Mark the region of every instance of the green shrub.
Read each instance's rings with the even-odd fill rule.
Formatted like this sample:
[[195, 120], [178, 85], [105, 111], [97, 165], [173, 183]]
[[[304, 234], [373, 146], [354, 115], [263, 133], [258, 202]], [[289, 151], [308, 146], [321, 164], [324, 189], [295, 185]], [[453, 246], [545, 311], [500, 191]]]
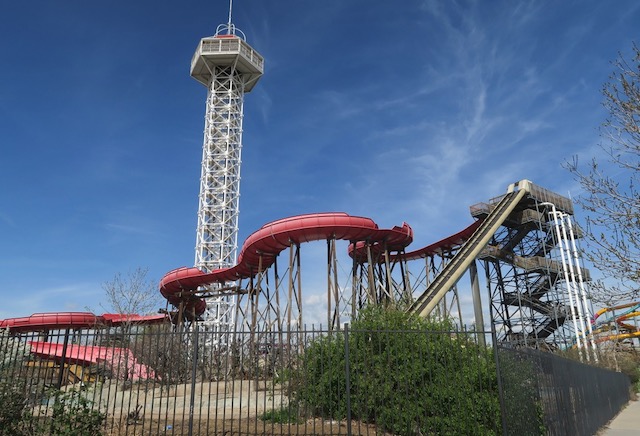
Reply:
[[461, 335], [451, 334], [452, 326], [449, 322], [436, 323], [409, 316], [401, 311], [370, 308], [363, 311], [350, 329], [348, 337], [350, 389], [347, 396], [346, 380], [345, 334], [339, 333], [317, 339], [305, 350], [294, 391], [294, 400], [306, 413], [344, 420], [347, 412], [347, 400], [351, 401], [351, 418], [376, 425], [382, 430], [400, 434], [497, 434], [500, 428], [500, 411], [496, 375], [492, 352]]
[[7, 381], [0, 382], [0, 435], [15, 436], [28, 434], [27, 432], [28, 422], [30, 422], [30, 415], [26, 410], [26, 397], [24, 387], [18, 383], [11, 383]]
[[304, 353], [302, 365], [291, 384], [291, 389], [297, 402], [306, 413], [316, 416], [326, 416], [336, 418], [346, 417], [346, 385], [344, 337], [340, 332], [316, 339]]
[[75, 436], [82, 435], [93, 436], [101, 433], [103, 423], [106, 417], [102, 412], [93, 409], [93, 403], [84, 397], [81, 391], [75, 390], [71, 390], [66, 392], [58, 391], [54, 393], [54, 400], [52, 418], [51, 423], [47, 424], [45, 428], [52, 434], [60, 436]]
[[271, 410], [263, 413], [260, 417], [261, 420], [284, 424], [291, 423], [301, 423], [302, 421], [294, 409], [285, 407], [275, 410]]
[[93, 409], [93, 403], [83, 396], [83, 392], [78, 390], [63, 391], [51, 390], [50, 394], [53, 402], [51, 417], [34, 417], [29, 408], [24, 383], [18, 380], [5, 380], [0, 383], [0, 436], [31, 436], [44, 435], [67, 436], [96, 436], [102, 433], [102, 426], [106, 418], [105, 414]]

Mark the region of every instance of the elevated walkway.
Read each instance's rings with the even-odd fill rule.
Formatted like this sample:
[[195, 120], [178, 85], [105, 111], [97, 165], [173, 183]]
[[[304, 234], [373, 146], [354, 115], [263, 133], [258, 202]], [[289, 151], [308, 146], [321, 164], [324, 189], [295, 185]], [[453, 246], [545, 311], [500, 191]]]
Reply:
[[[486, 246], [479, 255], [480, 259], [494, 258], [518, 267], [527, 272], [537, 272], [557, 274], [562, 274], [564, 270], [562, 263], [555, 260], [540, 256], [534, 256], [526, 257], [514, 255], [513, 252], [501, 249], [495, 246]], [[588, 269], [580, 267], [580, 272], [584, 280], [590, 281], [590, 273]]]

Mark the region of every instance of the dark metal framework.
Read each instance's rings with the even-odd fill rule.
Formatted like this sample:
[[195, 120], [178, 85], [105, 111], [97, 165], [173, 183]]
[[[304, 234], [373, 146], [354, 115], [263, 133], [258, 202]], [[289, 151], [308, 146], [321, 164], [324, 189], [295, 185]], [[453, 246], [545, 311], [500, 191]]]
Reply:
[[595, 434], [615, 416], [629, 400], [630, 392], [630, 381], [626, 375], [601, 368], [585, 364], [529, 348], [517, 350], [509, 347], [497, 346], [498, 372], [502, 388], [503, 433], [511, 435], [533, 435], [544, 434], [552, 436], [578, 436]]
[[[573, 345], [577, 335], [584, 334], [578, 325], [580, 301], [572, 301], [568, 287], [576, 285], [564, 274], [568, 266], [559, 256], [563, 239], [557, 237], [556, 226], [551, 210], [558, 210], [569, 216], [573, 214], [571, 200], [532, 184], [531, 190], [504, 222], [479, 257], [484, 266], [487, 285], [489, 290], [491, 318], [499, 341], [513, 345], [547, 349], [567, 348]], [[473, 217], [483, 218], [500, 198], [470, 207]], [[588, 281], [589, 272], [580, 266], [581, 277]], [[587, 310], [581, 306], [580, 310]]]
[[[339, 252], [336, 239], [326, 239], [326, 328], [338, 331], [345, 322], [351, 322], [360, 310], [370, 304], [392, 306], [405, 309], [414, 301], [416, 295], [423, 293], [458, 251], [461, 246], [457, 245], [409, 260], [405, 259], [403, 251], [391, 251], [383, 244], [372, 244], [367, 241], [351, 241], [351, 247], [358, 246], [357, 251], [350, 258]], [[304, 325], [303, 290], [303, 272], [301, 264], [301, 244], [292, 242], [289, 249], [277, 256], [271, 267], [263, 269], [261, 261], [254, 276], [241, 282], [237, 292], [238, 298], [236, 309], [236, 327], [255, 330], [284, 332]], [[463, 325], [457, 288], [455, 285], [447, 296], [442, 298], [433, 316], [440, 318], [458, 317], [459, 323]]]

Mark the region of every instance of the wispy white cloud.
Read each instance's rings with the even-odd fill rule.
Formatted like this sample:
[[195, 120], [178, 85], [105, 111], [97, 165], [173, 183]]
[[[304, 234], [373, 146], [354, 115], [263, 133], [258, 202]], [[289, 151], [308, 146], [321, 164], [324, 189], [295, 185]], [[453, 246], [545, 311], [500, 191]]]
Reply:
[[[247, 235], [268, 220], [304, 212], [333, 209], [370, 216], [383, 226], [409, 221], [421, 243], [428, 243], [459, 230], [471, 221], [467, 206], [503, 193], [510, 182], [525, 178], [554, 189], [576, 191], [575, 183], [559, 165], [576, 153], [583, 162], [600, 155], [593, 136], [601, 114], [598, 91], [618, 50], [627, 50], [640, 6], [627, 0], [618, 9], [592, 0], [580, 5], [546, 1], [446, 2], [434, 0], [398, 5], [387, 2], [260, 2], [248, 9], [238, 8], [234, 15], [251, 43], [266, 57], [267, 71], [245, 102], [245, 136], [241, 212], [242, 232]], [[133, 9], [125, 22], [117, 21], [127, 2], [114, 1], [98, 39], [76, 37], [74, 31], [93, 36], [98, 28], [87, 25], [89, 8], [56, 10], [55, 21], [47, 14], [28, 14], [30, 24], [8, 23], [7, 33], [14, 36], [1, 43], [9, 67], [2, 72], [7, 88], [2, 95], [0, 128], [6, 143], [20, 145], [9, 149], [0, 177], [6, 186], [15, 186], [15, 196], [9, 197], [0, 222], [12, 231], [15, 225], [30, 229], [6, 244], [3, 262], [8, 277], [22, 277], [23, 269], [8, 271], [12, 265], [43, 267], [31, 273], [38, 284], [51, 275], [76, 284], [78, 275], [69, 265], [92, 261], [91, 273], [99, 280], [105, 269], [125, 269], [130, 263], [149, 264], [158, 269], [191, 263], [195, 228], [204, 92], [188, 76], [189, 59], [198, 37], [212, 33], [216, 17], [226, 20], [226, 9], [204, 4], [194, 14], [168, 7], [158, 11], [158, 19], [148, 21]], [[34, 64], [20, 57], [39, 45], [43, 33], [59, 42], [39, 60], [48, 64], [47, 80], [34, 87]], [[309, 296], [321, 295], [325, 279], [323, 248], [319, 242], [317, 260], [308, 262]], [[146, 38], [134, 38], [135, 44], [119, 44], [131, 35], [157, 35], [156, 45], [141, 47]], [[89, 58], [75, 59], [90, 48], [97, 48]], [[13, 2], [11, 8], [25, 9], [21, 2]]]

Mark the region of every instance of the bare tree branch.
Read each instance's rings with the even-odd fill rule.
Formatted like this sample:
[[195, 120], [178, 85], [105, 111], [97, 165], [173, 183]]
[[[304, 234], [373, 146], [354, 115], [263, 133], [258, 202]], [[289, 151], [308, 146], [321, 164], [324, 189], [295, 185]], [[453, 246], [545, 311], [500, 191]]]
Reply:
[[101, 305], [105, 311], [121, 314], [134, 314], [145, 315], [153, 313], [157, 313], [159, 308], [164, 306], [156, 283], [148, 279], [148, 268], [138, 268], [123, 275], [120, 273], [116, 273], [113, 279], [104, 283], [102, 286], [107, 298], [106, 306]]
[[607, 304], [640, 297], [640, 195], [638, 188], [640, 173], [640, 48], [634, 43], [632, 59], [628, 61], [621, 53], [613, 63], [614, 71], [603, 87], [604, 105], [609, 114], [600, 129], [601, 147], [605, 154], [607, 163], [606, 170], [594, 157], [584, 171], [579, 168], [577, 157], [565, 165], [586, 193], [575, 200], [587, 212], [586, 238], [587, 244], [586, 256], [598, 270], [602, 272], [605, 279], [593, 285], [593, 295], [596, 300]]

